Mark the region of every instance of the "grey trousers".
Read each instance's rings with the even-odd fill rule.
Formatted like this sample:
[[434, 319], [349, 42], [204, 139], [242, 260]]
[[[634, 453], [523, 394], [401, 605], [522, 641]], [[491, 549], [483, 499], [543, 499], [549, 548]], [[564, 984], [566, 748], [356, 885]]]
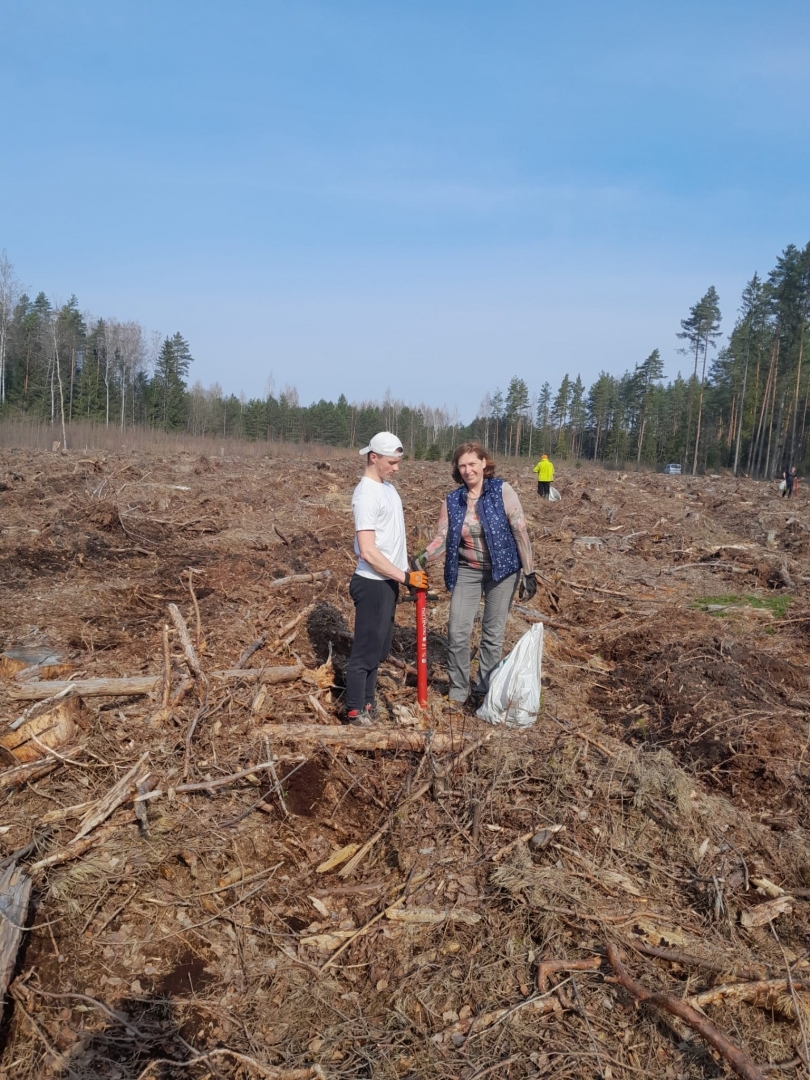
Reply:
[[449, 699], [456, 701], [465, 701], [470, 691], [470, 640], [474, 622], [482, 595], [485, 599], [479, 654], [479, 668], [474, 693], [486, 693], [490, 673], [500, 660], [507, 618], [519, 579], [519, 572], [495, 584], [489, 572], [459, 566], [457, 583], [451, 595], [448, 631], [448, 649]]

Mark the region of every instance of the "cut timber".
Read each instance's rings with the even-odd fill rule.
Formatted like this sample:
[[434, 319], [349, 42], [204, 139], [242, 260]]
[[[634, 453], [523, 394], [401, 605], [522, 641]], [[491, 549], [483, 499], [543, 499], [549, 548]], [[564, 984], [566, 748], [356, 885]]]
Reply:
[[[163, 688], [163, 674], [122, 678], [102, 678], [75, 680], [71, 682], [51, 681], [39, 681], [8, 688], [9, 697], [15, 700], [37, 701], [46, 699], [68, 688], [72, 688], [83, 697], [105, 696], [110, 697], [147, 695]], [[303, 663], [289, 666], [260, 669], [230, 669], [208, 672], [210, 678], [228, 680], [258, 681], [272, 685], [297, 679], [305, 670]]]
[[67, 663], [59, 652], [51, 648], [30, 646], [10, 649], [0, 654], [0, 678], [27, 677], [36, 673], [41, 677], [47, 679], [66, 678], [74, 669], [73, 665]]
[[[37, 761], [4, 770], [0, 774], [0, 792], [23, 786], [27, 782], [41, 778], [51, 772], [61, 763], [56, 758], [50, 758]], [[74, 756], [81, 751], [75, 748], [65, 752], [65, 756]]]
[[27, 914], [31, 885], [31, 879], [23, 874], [16, 866], [11, 865], [0, 876], [0, 1004], [3, 1001], [15, 963]]
[[460, 907], [442, 911], [437, 911], [427, 908], [407, 908], [391, 907], [386, 910], [385, 914], [388, 919], [395, 922], [417, 924], [438, 925], [449, 922], [460, 922], [470, 925], [474, 925], [481, 921], [482, 916], [474, 911]]
[[299, 574], [289, 576], [271, 581], [266, 587], [269, 590], [281, 588], [287, 585], [301, 583], [309, 583], [323, 580], [327, 580], [332, 576], [329, 570], [318, 571], [318, 572]]
[[372, 750], [377, 749], [420, 751], [429, 743], [434, 753], [441, 753], [460, 747], [459, 737], [434, 733], [429, 737], [428, 732], [401, 729], [365, 728], [337, 725], [297, 724], [271, 724], [262, 726], [258, 731], [269, 738], [271, 742], [319, 742], [344, 744], [356, 749]]
[[76, 697], [66, 697], [45, 711], [29, 719], [18, 728], [6, 733], [0, 737], [0, 747], [11, 754], [18, 763], [28, 763], [48, 756], [45, 748], [59, 750], [75, 739], [77, 727], [81, 714], [81, 701]]
[[75, 691], [85, 697], [145, 695], [162, 686], [163, 674], [159, 676], [142, 676], [126, 678], [98, 678], [77, 680], [70, 682], [44, 680], [7, 688], [9, 695], [14, 700], [38, 701], [50, 697], [72, 686]]
[[237, 670], [215, 673], [221, 678], [238, 678], [247, 676], [249, 681], [258, 681], [263, 685], [273, 685], [296, 680], [304, 673], [305, 669], [302, 663], [292, 665], [261, 669], [249, 669], [243, 672]]

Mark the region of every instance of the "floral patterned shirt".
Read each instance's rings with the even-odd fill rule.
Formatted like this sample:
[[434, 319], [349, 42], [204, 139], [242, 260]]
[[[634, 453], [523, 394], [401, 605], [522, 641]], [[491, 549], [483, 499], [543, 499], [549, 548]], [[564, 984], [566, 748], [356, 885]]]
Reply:
[[[461, 543], [459, 549], [459, 564], [472, 569], [491, 571], [491, 561], [483, 531], [477, 512], [478, 498], [467, 493], [467, 510], [461, 532]], [[504, 508], [517, 546], [523, 572], [527, 574], [533, 572], [533, 553], [523, 510], [516, 492], [508, 483], [504, 482], [502, 489]], [[431, 563], [445, 552], [449, 521], [446, 501], [443, 501], [435, 535], [425, 550], [426, 562]]]

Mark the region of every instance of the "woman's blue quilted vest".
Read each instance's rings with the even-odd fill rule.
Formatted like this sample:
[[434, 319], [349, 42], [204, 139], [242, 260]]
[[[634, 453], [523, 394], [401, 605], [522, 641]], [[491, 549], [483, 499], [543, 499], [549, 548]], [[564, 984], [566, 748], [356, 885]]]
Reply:
[[[515, 573], [521, 568], [517, 546], [504, 507], [502, 491], [503, 480], [496, 478], [484, 479], [483, 489], [477, 505], [477, 511], [491, 559], [493, 582], [498, 582]], [[463, 486], [448, 494], [446, 499], [449, 519], [446, 548], [444, 578], [447, 589], [452, 592], [457, 582], [462, 525], [467, 511], [467, 487]]]

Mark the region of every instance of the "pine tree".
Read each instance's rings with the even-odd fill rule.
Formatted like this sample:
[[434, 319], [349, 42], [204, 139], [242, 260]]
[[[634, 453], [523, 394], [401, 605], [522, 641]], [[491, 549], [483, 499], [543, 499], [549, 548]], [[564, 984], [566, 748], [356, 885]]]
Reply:
[[592, 459], [595, 461], [599, 459], [601, 451], [604, 457], [604, 445], [607, 433], [610, 427], [610, 419], [616, 400], [616, 379], [602, 371], [597, 380], [590, 389], [587, 400], [587, 420], [591, 429], [592, 447]]
[[[529, 391], [526, 383], [522, 378], [512, 377], [507, 392], [505, 411], [510, 434], [514, 433], [514, 452], [515, 456], [519, 455], [523, 423], [524, 425], [525, 415], [529, 405]], [[507, 445], [507, 455], [509, 452], [509, 445]]]
[[636, 366], [630, 385], [632, 399], [636, 415], [637, 469], [640, 465], [650, 403], [656, 389], [656, 385], [663, 377], [663, 363], [658, 349], [654, 349], [642, 364]]
[[572, 454], [575, 458], [581, 455], [587, 414], [585, 404], [585, 388], [579, 373], [572, 386], [569, 408], [569, 420], [571, 428], [571, 446]]
[[716, 340], [720, 334], [720, 324], [721, 318], [718, 295], [715, 289], [712, 285], [704, 295], [690, 310], [689, 318], [681, 321], [682, 331], [676, 336], [689, 343], [689, 348], [681, 351], [694, 353], [694, 370], [690, 387], [690, 397], [687, 421], [686, 448], [688, 454], [691, 428], [692, 399], [697, 380], [697, 371], [699, 359], [702, 353], [702, 373], [699, 385], [699, 400], [692, 475], [696, 473], [702, 416], [708, 348], [716, 346]]
[[568, 415], [571, 397], [571, 381], [567, 373], [565, 374], [559, 390], [554, 400], [551, 411], [551, 417], [557, 428], [555, 452], [563, 457], [567, 457], [567, 445], [563, 435], [563, 431]]
[[749, 369], [752, 353], [752, 345], [756, 346], [756, 331], [764, 326], [767, 316], [767, 293], [756, 272], [744, 289], [740, 317], [732, 333], [729, 348], [729, 354], [732, 360], [741, 359], [742, 374], [736, 408], [737, 416], [733, 474], [737, 475], [740, 458], [741, 444], [746, 415], [746, 404], [748, 389]]
[[87, 329], [84, 319], [78, 307], [78, 301], [75, 295], [71, 295], [70, 300], [59, 310], [60, 335], [62, 339], [66, 353], [65, 362], [69, 369], [68, 404], [67, 403], [68, 422], [72, 421], [73, 405], [77, 374], [80, 370], [83, 358]]
[[550, 425], [551, 407], [551, 397], [552, 393], [550, 384], [547, 381], [542, 384], [538, 398], [536, 410], [536, 422], [540, 432], [540, 439], [542, 447], [548, 452], [550, 445], [549, 429]]

